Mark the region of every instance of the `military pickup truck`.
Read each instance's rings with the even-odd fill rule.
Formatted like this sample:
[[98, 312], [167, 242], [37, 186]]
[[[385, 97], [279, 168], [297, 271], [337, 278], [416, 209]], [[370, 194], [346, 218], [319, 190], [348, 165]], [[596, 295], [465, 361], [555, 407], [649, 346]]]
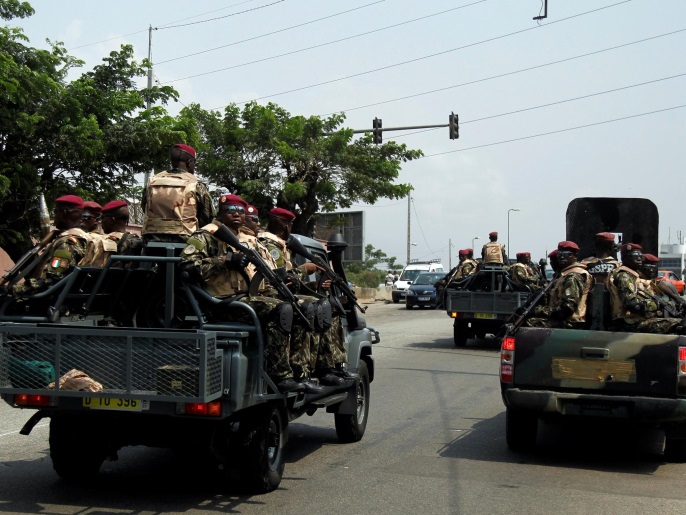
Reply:
[[[56, 473], [66, 480], [86, 480], [96, 475], [105, 459], [116, 459], [118, 449], [130, 445], [192, 449], [196, 455], [208, 458], [225, 486], [247, 492], [268, 492], [278, 487], [284, 470], [289, 421], [321, 409], [333, 414], [339, 442], [354, 442], [363, 438], [369, 414], [370, 385], [375, 378], [371, 344], [379, 342], [378, 332], [368, 327], [353, 304], [342, 298], [342, 321], [348, 353], [348, 370], [360, 376], [341, 387], [324, 387], [322, 394], [282, 393], [264, 371], [265, 338], [253, 308], [237, 299], [229, 308], [243, 313], [251, 323], [233, 321], [216, 313], [227, 313], [227, 301], [212, 297], [178, 269], [180, 247], [176, 244], [150, 243], [140, 256], [112, 256], [104, 268], [76, 268], [48, 290], [19, 302], [8, 296], [0, 299], [0, 396], [12, 407], [34, 412], [20, 433], [28, 435], [39, 420], [50, 417], [49, 453]], [[314, 239], [297, 237], [311, 253], [322, 258], [345, 279], [340, 258], [346, 243], [331, 241], [327, 251]]]
[[525, 303], [531, 292], [515, 291], [505, 268], [498, 266], [486, 266], [480, 268], [477, 273], [461, 281], [453, 281], [447, 285], [445, 293], [445, 303], [448, 316], [454, 319], [454, 342], [456, 347], [464, 347], [470, 338], [484, 339], [487, 334], [497, 334], [514, 311]]
[[[587, 325], [585, 329], [549, 329], [520, 327], [502, 340], [500, 371], [502, 396], [506, 409], [506, 441], [511, 450], [531, 450], [536, 444], [539, 419], [556, 422], [571, 418], [593, 420], [610, 418], [629, 423], [658, 427], [665, 431], [665, 457], [673, 461], [686, 462], [686, 336], [611, 332], [609, 328], [609, 297], [602, 283], [598, 280], [589, 295]], [[652, 202], [642, 199], [583, 198], [572, 201], [567, 213], [567, 239], [577, 242], [581, 248], [581, 258], [593, 251], [593, 235], [598, 232], [611, 232], [625, 236], [624, 240], [640, 243], [646, 253], [657, 253], [657, 210]], [[642, 213], [641, 217], [629, 216], [633, 211]]]

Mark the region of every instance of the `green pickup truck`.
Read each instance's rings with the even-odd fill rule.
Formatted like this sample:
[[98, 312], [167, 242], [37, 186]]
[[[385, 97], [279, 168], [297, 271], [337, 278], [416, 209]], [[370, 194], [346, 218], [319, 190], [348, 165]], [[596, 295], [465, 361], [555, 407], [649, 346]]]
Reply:
[[[665, 457], [673, 461], [686, 462], [686, 337], [673, 335], [615, 332], [609, 330], [609, 299], [602, 283], [598, 281], [589, 295], [587, 328], [581, 329], [518, 328], [503, 338], [501, 349], [500, 376], [502, 396], [506, 409], [506, 441], [511, 450], [526, 450], [536, 447], [539, 419], [556, 422], [571, 418], [593, 420], [612, 418], [631, 424], [639, 424], [663, 429], [665, 433]], [[640, 240], [645, 252], [657, 254], [657, 210], [652, 202], [642, 199], [577, 199], [569, 206], [567, 220], [567, 239], [578, 242], [582, 250], [591, 253], [594, 233], [607, 231], [626, 236], [631, 241]], [[641, 217], [623, 217], [637, 209], [646, 215]]]

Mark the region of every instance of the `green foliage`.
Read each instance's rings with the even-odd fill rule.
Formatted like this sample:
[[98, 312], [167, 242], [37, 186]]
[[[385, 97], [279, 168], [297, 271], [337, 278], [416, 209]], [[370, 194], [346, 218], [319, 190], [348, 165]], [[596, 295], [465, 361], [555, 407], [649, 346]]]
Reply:
[[340, 208], [348, 208], [355, 202], [375, 203], [380, 198], [395, 199], [405, 197], [411, 189], [411, 185], [394, 183], [398, 176], [402, 162], [420, 157], [423, 153], [393, 142], [374, 146], [371, 135], [354, 140], [352, 130], [343, 128], [344, 114], [336, 114], [327, 118], [292, 116], [284, 109], [272, 103], [263, 106], [253, 102], [240, 109], [234, 104], [229, 105], [222, 114], [215, 111], [206, 111], [195, 103], [181, 111], [177, 125], [190, 135], [199, 151], [198, 171], [204, 178], [226, 190], [237, 192], [265, 213], [276, 205], [289, 209], [298, 215], [292, 231], [311, 236], [315, 222], [314, 215], [318, 212], [330, 212]]
[[344, 267], [347, 279], [357, 286], [364, 287], [375, 288], [384, 282], [387, 270], [378, 270], [377, 265], [384, 263], [389, 264], [394, 264], [397, 258], [393, 257], [389, 258], [386, 253], [379, 249], [375, 249], [370, 243], [365, 246], [365, 254], [363, 262], [346, 263]]

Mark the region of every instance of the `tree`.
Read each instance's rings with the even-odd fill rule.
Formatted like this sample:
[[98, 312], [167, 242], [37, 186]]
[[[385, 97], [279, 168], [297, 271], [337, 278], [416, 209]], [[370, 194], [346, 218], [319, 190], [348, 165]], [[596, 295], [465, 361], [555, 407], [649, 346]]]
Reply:
[[[384, 282], [387, 271], [378, 269], [377, 265], [384, 263], [391, 265], [395, 265], [396, 257], [388, 257], [386, 253], [379, 249], [375, 249], [370, 243], [365, 246], [364, 260], [361, 262], [356, 262], [346, 263], [344, 267], [348, 280], [359, 286], [364, 287], [376, 288], [380, 284]], [[387, 266], [388, 270], [392, 270], [391, 266]]]
[[[124, 194], [134, 185], [134, 174], [156, 167], [167, 167], [169, 145], [185, 139], [185, 134], [176, 128], [174, 119], [160, 105], [145, 110], [147, 100], [164, 104], [178, 96], [172, 87], [138, 88], [136, 81], [147, 73], [147, 62], [133, 62], [133, 47], [125, 46], [106, 57], [100, 65], [70, 83], [65, 79], [69, 70], [81, 66], [82, 62], [69, 56], [61, 43], [52, 43], [49, 51], [27, 46], [27, 40], [20, 28], [0, 27], [0, 166], [0, 244], [15, 260], [30, 244], [29, 235], [38, 233], [38, 197], [43, 192], [49, 204], [60, 194], [74, 193], [103, 203]], [[0, 0], [0, 16], [7, 19], [30, 16], [34, 11], [28, 3], [15, 0]]]
[[331, 212], [338, 208], [347, 208], [356, 202], [374, 203], [380, 198], [398, 199], [407, 196], [412, 186], [405, 184], [395, 184], [402, 163], [422, 156], [421, 150], [409, 150], [405, 145], [389, 142], [383, 145], [374, 145], [370, 134], [353, 141], [353, 130], [341, 128], [345, 118], [344, 114], [336, 114], [326, 118], [315, 116], [292, 116], [284, 109], [272, 103], [262, 106], [252, 102], [245, 105], [242, 111], [234, 104], [227, 106], [223, 115], [216, 111], [205, 111], [196, 103], [181, 111], [178, 122], [199, 150], [198, 173], [209, 181], [228, 191], [236, 192], [265, 212], [276, 205], [289, 209], [298, 215], [293, 228], [294, 233], [312, 235], [316, 212]]

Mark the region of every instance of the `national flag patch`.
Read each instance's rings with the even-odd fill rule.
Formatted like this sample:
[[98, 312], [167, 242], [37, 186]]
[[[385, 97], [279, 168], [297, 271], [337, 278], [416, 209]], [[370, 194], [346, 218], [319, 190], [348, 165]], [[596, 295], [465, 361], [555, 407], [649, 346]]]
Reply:
[[54, 268], [68, 268], [68, 261], [58, 257], [54, 257], [51, 263], [51, 267]]

